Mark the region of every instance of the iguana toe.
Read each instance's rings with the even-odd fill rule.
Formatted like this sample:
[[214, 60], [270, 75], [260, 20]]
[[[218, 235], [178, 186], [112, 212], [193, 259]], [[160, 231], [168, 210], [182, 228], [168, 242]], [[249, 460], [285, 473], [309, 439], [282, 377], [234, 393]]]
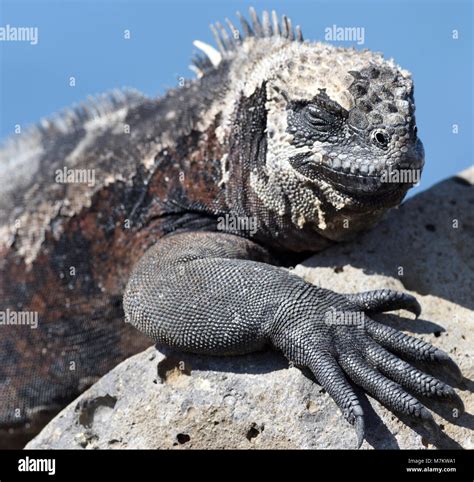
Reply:
[[423, 418], [428, 418], [425, 407], [414, 397], [408, 393], [397, 383], [387, 378], [370, 365], [359, 355], [355, 353], [351, 353], [340, 358], [339, 362], [344, 370], [352, 380], [390, 409], [402, 414], [405, 414]]
[[455, 393], [452, 387], [434, 377], [419, 370], [408, 363], [392, 354], [374, 342], [370, 342], [366, 351], [366, 357], [370, 363], [374, 365], [380, 372], [410, 390], [427, 397], [453, 397]]
[[426, 361], [446, 361], [450, 359], [448, 355], [441, 350], [422, 340], [405, 334], [395, 329], [369, 319], [367, 319], [366, 324], [367, 333], [378, 343], [384, 347], [398, 354], [413, 360]]
[[385, 289], [381, 290], [377, 290], [364, 292], [353, 294], [347, 294], [346, 297], [366, 313], [378, 313], [403, 309], [411, 312], [418, 318], [421, 313], [421, 306], [415, 297], [406, 293]]
[[341, 368], [333, 357], [329, 353], [315, 354], [310, 359], [308, 365], [314, 374], [317, 380], [334, 400], [341, 410], [346, 420], [355, 427], [357, 435], [357, 447], [360, 447], [364, 438], [365, 432], [364, 414], [358, 398], [353, 387], [348, 381]]

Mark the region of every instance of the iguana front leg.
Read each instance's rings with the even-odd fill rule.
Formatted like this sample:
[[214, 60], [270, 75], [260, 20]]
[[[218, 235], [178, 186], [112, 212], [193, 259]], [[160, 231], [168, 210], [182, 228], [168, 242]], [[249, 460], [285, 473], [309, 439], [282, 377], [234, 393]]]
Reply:
[[[215, 355], [238, 354], [254, 351], [270, 344], [282, 351], [289, 360], [311, 369], [317, 379], [339, 406], [347, 420], [356, 427], [359, 447], [364, 437], [364, 414], [350, 379], [393, 411], [431, 420], [431, 414], [418, 400], [404, 390], [403, 386], [416, 393], [447, 398], [456, 396], [454, 390], [443, 382], [418, 370], [385, 349], [432, 362], [447, 360], [447, 355], [435, 347], [371, 320], [359, 307], [357, 295], [349, 297], [314, 286], [284, 269], [271, 265], [268, 253], [257, 244], [234, 235], [219, 233], [200, 232], [176, 234], [165, 238], [148, 251], [134, 270], [124, 297], [125, 319], [160, 343], [186, 351]], [[352, 323], [346, 323], [344, 317], [349, 317]]]

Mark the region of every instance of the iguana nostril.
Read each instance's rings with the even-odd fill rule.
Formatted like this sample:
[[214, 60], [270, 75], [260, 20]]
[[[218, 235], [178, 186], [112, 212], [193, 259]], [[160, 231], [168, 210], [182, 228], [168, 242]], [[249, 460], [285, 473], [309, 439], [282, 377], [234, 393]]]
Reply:
[[389, 136], [384, 130], [378, 129], [372, 132], [372, 142], [380, 147], [385, 147], [388, 145], [389, 141]]

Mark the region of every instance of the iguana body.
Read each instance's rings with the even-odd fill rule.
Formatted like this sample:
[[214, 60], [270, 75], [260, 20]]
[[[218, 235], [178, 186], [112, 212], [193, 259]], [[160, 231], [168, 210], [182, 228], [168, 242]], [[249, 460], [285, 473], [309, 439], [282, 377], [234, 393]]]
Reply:
[[[412, 82], [408, 73], [377, 54], [304, 42], [285, 16], [281, 21], [264, 13], [262, 23], [251, 10], [252, 27], [242, 18], [242, 34], [229, 22], [230, 33], [218, 25], [216, 37], [220, 52], [197, 42], [208, 56], [195, 59], [197, 79], [159, 99], [147, 99], [133, 92], [108, 96], [84, 109], [78, 109], [23, 135], [21, 140], [7, 142], [1, 153], [1, 265], [0, 298], [5, 309], [38, 312], [38, 329], [7, 326], [0, 341], [1, 423], [6, 426], [32, 419], [38, 408], [62, 404], [122, 359], [150, 344], [124, 325], [120, 301], [124, 292], [125, 319], [159, 342], [184, 350], [215, 355], [245, 353], [271, 344], [296, 363], [309, 367], [357, 429], [360, 443], [363, 436], [363, 414], [349, 378], [395, 410], [427, 418], [430, 413], [398, 384], [415, 392], [453, 398], [452, 388], [399, 360], [387, 350], [416, 359], [448, 360], [443, 352], [364, 317], [364, 323], [354, 326], [326, 323], [328, 312], [370, 312], [404, 308], [419, 314], [419, 306], [412, 297], [388, 291], [346, 296], [311, 286], [281, 267], [292, 253], [320, 250], [372, 226], [388, 208], [399, 205], [410, 185], [380, 182], [386, 169], [422, 169], [424, 150], [416, 135]], [[54, 182], [55, 172], [65, 169], [94, 169], [96, 184]], [[255, 220], [256, 230], [239, 230], [223, 220]]]

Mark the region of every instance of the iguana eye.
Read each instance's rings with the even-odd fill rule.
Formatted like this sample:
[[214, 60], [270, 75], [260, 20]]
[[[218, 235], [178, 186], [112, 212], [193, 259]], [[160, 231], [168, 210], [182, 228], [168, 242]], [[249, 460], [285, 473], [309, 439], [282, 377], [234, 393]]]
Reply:
[[329, 130], [336, 120], [334, 116], [330, 113], [316, 105], [311, 104], [306, 107], [305, 112], [305, 117], [309, 124], [321, 130]]

